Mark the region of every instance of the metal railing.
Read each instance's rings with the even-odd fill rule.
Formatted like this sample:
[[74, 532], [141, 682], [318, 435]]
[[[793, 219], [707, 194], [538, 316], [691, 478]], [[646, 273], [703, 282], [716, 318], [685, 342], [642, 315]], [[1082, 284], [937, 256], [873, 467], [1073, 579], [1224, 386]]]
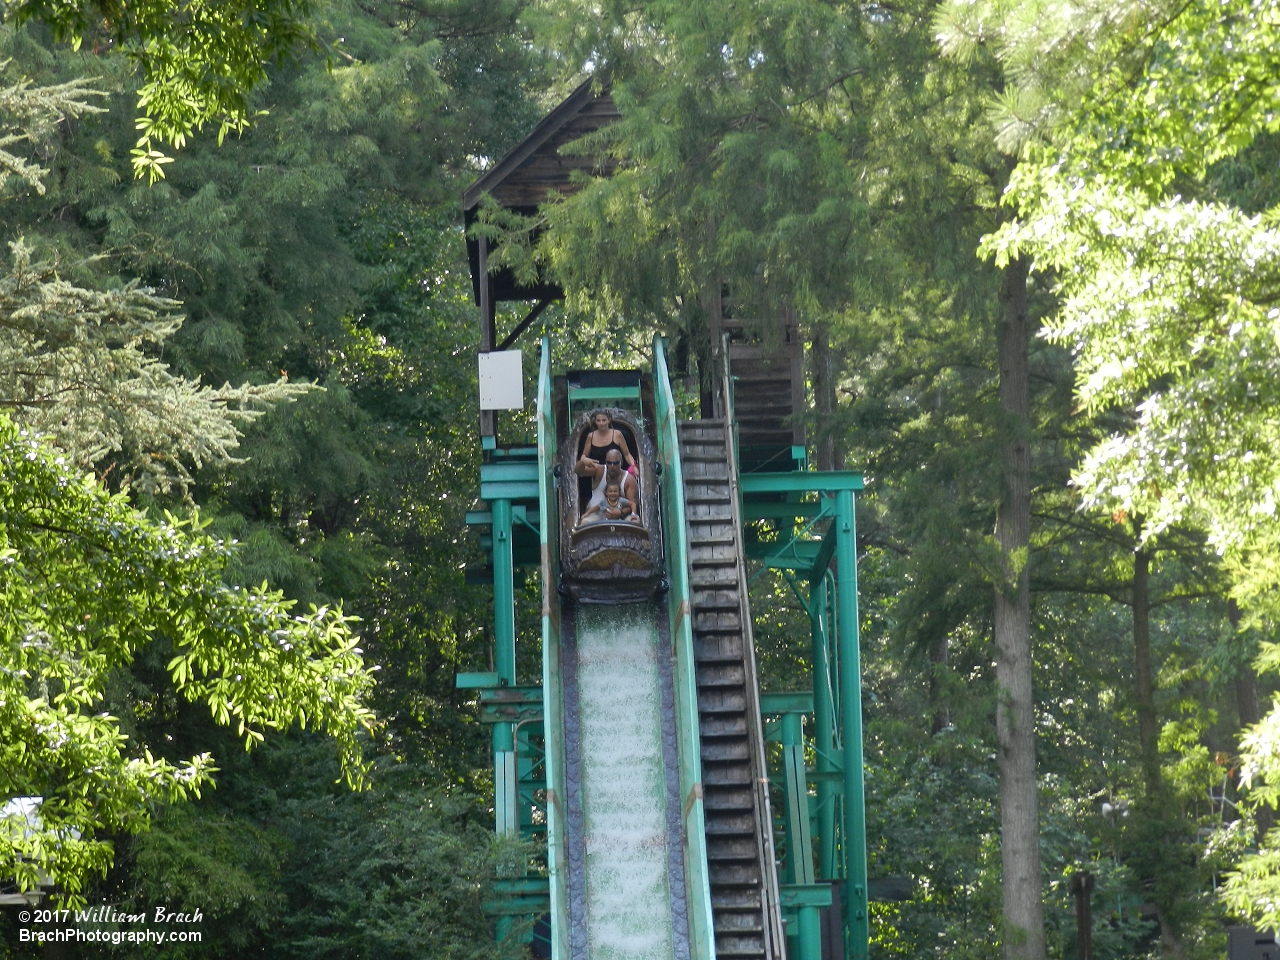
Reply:
[[670, 583], [668, 602], [675, 659], [674, 679], [676, 699], [680, 773], [680, 788], [685, 835], [686, 889], [688, 894], [691, 960], [715, 960], [715, 942], [705, 830], [696, 677], [692, 630], [692, 613], [684, 486], [676, 410], [662, 338], [654, 338], [654, 377], [658, 454], [662, 468], [661, 483], [667, 575]]

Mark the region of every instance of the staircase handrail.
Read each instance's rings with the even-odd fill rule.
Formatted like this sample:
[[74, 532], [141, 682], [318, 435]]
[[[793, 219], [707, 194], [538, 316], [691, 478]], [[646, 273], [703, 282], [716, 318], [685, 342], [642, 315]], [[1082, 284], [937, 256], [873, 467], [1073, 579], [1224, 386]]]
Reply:
[[547, 837], [547, 857], [552, 924], [550, 935], [552, 960], [569, 960], [567, 836], [563, 803], [565, 778], [560, 651], [561, 624], [557, 588], [557, 575], [560, 514], [556, 479], [553, 472], [557, 457], [557, 436], [552, 389], [550, 337], [543, 337], [541, 347], [536, 406], [538, 458], [539, 524], [542, 581], [543, 719], [545, 746]]
[[683, 469], [681, 460], [677, 417], [662, 337], [654, 337], [655, 417], [659, 459], [663, 469], [660, 480], [667, 575], [670, 585], [668, 604], [671, 620], [671, 639], [675, 656], [674, 684], [675, 688], [681, 803], [685, 841], [686, 886], [689, 916], [691, 960], [715, 960], [715, 934], [710, 892], [710, 881], [705, 830], [696, 675], [692, 629], [692, 614]]

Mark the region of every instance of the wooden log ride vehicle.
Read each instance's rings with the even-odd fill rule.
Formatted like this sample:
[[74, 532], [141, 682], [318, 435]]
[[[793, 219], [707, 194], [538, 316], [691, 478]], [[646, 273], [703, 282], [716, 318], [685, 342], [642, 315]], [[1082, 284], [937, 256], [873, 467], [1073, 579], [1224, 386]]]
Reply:
[[[620, 408], [595, 408], [576, 418], [560, 451], [558, 477], [560, 520], [561, 592], [584, 604], [622, 604], [648, 600], [664, 583], [661, 526], [654, 442], [634, 414]], [[579, 475], [574, 469], [589, 444], [596, 414], [608, 414], [613, 427], [623, 435], [636, 462], [633, 517], [605, 518], [600, 511], [587, 515], [594, 489], [605, 486], [599, 480]]]

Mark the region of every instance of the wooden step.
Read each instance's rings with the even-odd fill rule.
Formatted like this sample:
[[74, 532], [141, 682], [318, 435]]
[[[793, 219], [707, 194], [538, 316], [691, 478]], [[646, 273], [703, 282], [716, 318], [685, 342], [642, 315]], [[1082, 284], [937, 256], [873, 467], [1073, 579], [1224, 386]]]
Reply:
[[[690, 490], [686, 497], [686, 504], [690, 506], [697, 505], [711, 505], [718, 506], [722, 505], [727, 508], [731, 502], [727, 488], [722, 491], [718, 491], [705, 488]], [[698, 516], [709, 516], [714, 515], [719, 516], [720, 512], [706, 511], [705, 513], [699, 512]], [[723, 512], [725, 519], [730, 518], [727, 509]]]
[[741, 861], [754, 862], [758, 860], [759, 852], [753, 837], [746, 838], [728, 837], [708, 838], [707, 849], [708, 861], [721, 864], [733, 861]]
[[749, 887], [741, 888], [727, 887], [712, 893], [712, 903], [713, 909], [735, 910], [760, 909], [761, 905], [760, 892], [758, 887], [753, 888]]
[[[734, 548], [738, 542], [735, 536], [723, 534], [717, 530], [720, 521], [706, 520], [697, 523], [706, 530], [705, 535], [697, 535], [701, 532], [696, 530], [689, 540], [690, 544], [700, 547], [712, 547], [719, 546]], [[736, 562], [736, 552], [732, 557]]]
[[739, 612], [727, 612], [723, 611], [702, 613], [695, 611], [693, 622], [694, 631], [739, 631], [743, 628]]
[[[722, 420], [680, 423], [680, 450], [683, 466], [696, 675], [705, 826], [717, 960], [785, 960], [776, 902], [763, 893], [765, 877], [771, 890], [774, 863], [763, 863], [762, 849], [773, 848], [757, 782], [761, 732], [751, 704], [756, 692], [747, 686], [756, 682], [748, 666], [750, 624], [744, 623], [746, 583], [742, 564], [740, 535], [735, 522], [735, 490], [728, 428]], [[739, 381], [744, 406], [759, 417], [758, 427], [782, 433], [790, 408], [789, 366], [784, 361], [781, 381], [756, 345], [739, 356], [758, 355], [747, 372], [760, 375], [757, 380]]]
[[742, 835], [754, 837], [755, 825], [753, 817], [749, 815], [721, 812], [716, 815], [708, 818], [706, 831], [708, 836], [715, 835], [719, 836]]
[[732, 522], [732, 515], [729, 502], [719, 503], [687, 503], [686, 517], [692, 522], [707, 521]]
[[745, 670], [740, 661], [730, 661], [728, 662], [715, 662], [696, 665], [696, 682], [699, 689], [718, 687], [735, 687], [743, 690], [745, 683]]
[[736, 568], [738, 560], [735, 545], [716, 541], [706, 543], [696, 542], [689, 543], [691, 565], [732, 565]]
[[707, 611], [711, 612], [738, 611], [741, 606], [739, 598], [735, 596], [724, 597], [716, 595], [724, 591], [704, 591], [712, 596], [700, 597], [696, 592], [693, 602], [693, 609], [697, 612]]
[[752, 772], [749, 763], [743, 762], [717, 762], [709, 761], [704, 758], [702, 771], [704, 788], [708, 786], [743, 786], [750, 788], [753, 782]]
[[717, 960], [754, 960], [765, 957], [765, 953], [762, 937], [747, 939], [739, 937], [716, 937], [716, 954]]
[[745, 714], [732, 715], [722, 714], [704, 716], [700, 718], [700, 731], [704, 740], [711, 740], [717, 738], [745, 738], [747, 733]]
[[723, 691], [712, 688], [698, 693], [698, 706], [699, 714], [717, 714], [736, 713], [745, 715], [746, 707], [746, 699], [744, 693], [740, 689], [736, 691]]
[[737, 562], [736, 558], [713, 557], [703, 557], [692, 561], [690, 566], [696, 571], [701, 571], [722, 570], [727, 567], [736, 571], [737, 567]]
[[697, 663], [732, 661], [742, 663], [742, 640], [740, 635], [713, 635], [694, 637], [695, 659]]
[[760, 912], [746, 909], [727, 910], [715, 919], [715, 930], [716, 934], [725, 933], [735, 935], [748, 935], [761, 932], [763, 928], [762, 923], [763, 918]]
[[727, 585], [736, 585], [737, 581], [736, 570], [736, 563], [732, 567], [722, 566], [697, 566], [690, 574], [690, 584], [693, 588], [708, 587], [712, 588]]
[[733, 786], [704, 786], [704, 803], [709, 815], [714, 815], [719, 812], [724, 811], [740, 813], [744, 812], [754, 815], [754, 801], [751, 789]]
[[761, 880], [758, 865], [754, 863], [749, 864], [729, 863], [709, 863], [709, 872], [712, 885], [722, 884], [741, 887], [760, 886]]
[[744, 737], [733, 738], [714, 739], [701, 745], [700, 751], [703, 762], [749, 762], [749, 745]]

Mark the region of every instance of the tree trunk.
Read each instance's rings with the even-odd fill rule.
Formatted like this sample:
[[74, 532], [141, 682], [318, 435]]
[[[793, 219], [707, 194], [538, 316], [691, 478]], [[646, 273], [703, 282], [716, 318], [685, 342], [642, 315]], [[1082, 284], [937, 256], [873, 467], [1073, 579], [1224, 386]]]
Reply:
[[810, 355], [811, 359], [816, 419], [816, 453], [817, 467], [821, 472], [842, 469], [842, 458], [836, 446], [832, 421], [835, 409], [835, 377], [832, 360], [828, 328], [822, 324], [813, 329]]
[[[1154, 691], [1154, 669], [1151, 652], [1150, 633], [1150, 553], [1140, 545], [1135, 548], [1132, 598], [1135, 681], [1142, 770], [1146, 795], [1153, 809], [1161, 808], [1164, 786], [1159, 761], [1159, 730]], [[1163, 902], [1157, 897], [1156, 908], [1162, 943], [1167, 956], [1180, 960], [1186, 956], [1185, 948]], [[1134, 525], [1135, 536], [1141, 538], [1141, 522], [1135, 518]]]
[[994, 601], [1001, 822], [1003, 884], [1004, 954], [1007, 960], [1042, 960], [1046, 957], [1039, 841], [1029, 582], [1027, 555], [1029, 545], [1031, 494], [1030, 455], [1029, 326], [1027, 306], [1028, 262], [1019, 258], [1005, 269], [1000, 295], [1001, 313], [999, 332], [999, 402], [1008, 436], [1002, 450], [1003, 491], [996, 522], [996, 538], [1005, 558], [1005, 576], [996, 585]]
[[[1135, 678], [1142, 770], [1147, 793], [1154, 798], [1160, 793], [1161, 785], [1158, 751], [1158, 731], [1150, 641], [1150, 600], [1149, 596], [1150, 554], [1140, 546], [1134, 551], [1134, 569], [1132, 589], [1133, 627]], [[1135, 533], [1141, 537], [1140, 526], [1135, 521]]]
[[949, 660], [949, 638], [945, 633], [931, 647], [929, 653], [930, 670], [929, 679], [929, 690], [930, 702], [933, 706], [932, 733], [937, 734], [951, 726], [949, 707], [943, 698], [943, 673]]

